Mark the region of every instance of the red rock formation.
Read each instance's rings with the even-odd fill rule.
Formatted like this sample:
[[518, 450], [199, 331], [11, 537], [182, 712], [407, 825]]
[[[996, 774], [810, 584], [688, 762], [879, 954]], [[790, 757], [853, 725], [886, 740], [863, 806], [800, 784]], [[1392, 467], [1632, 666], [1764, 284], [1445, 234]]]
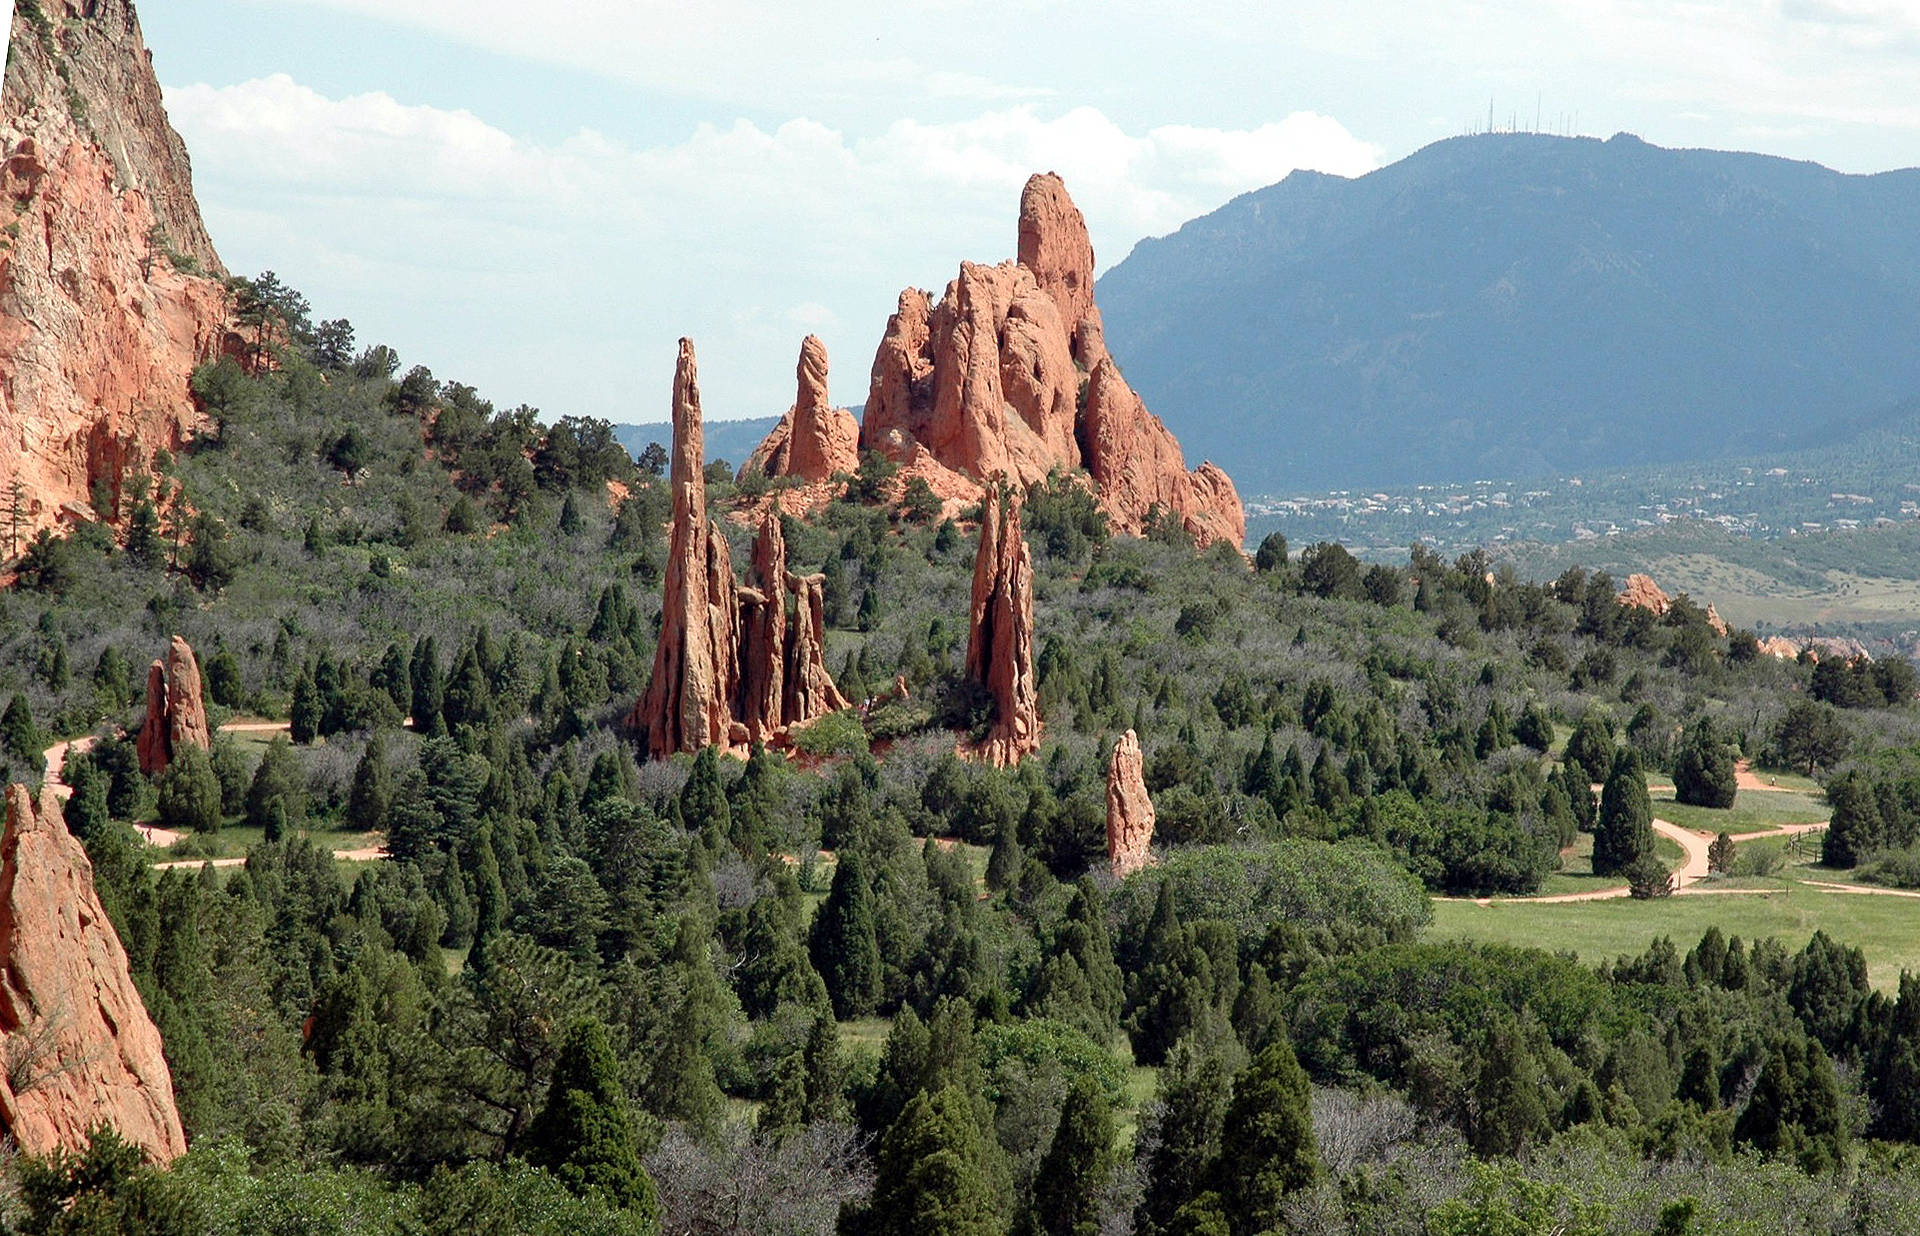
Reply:
[[125, 476], [149, 468], [157, 451], [177, 449], [199, 420], [187, 381], [195, 365], [220, 353], [229, 317], [221, 267], [195, 205], [185, 147], [170, 127], [130, 0], [41, 0], [45, 29], [14, 5], [10, 57], [0, 98], [0, 192], [10, 226], [0, 240], [0, 492], [21, 481], [34, 527], [49, 525], [65, 511], [73, 518], [93, 517], [92, 495], [101, 491], [113, 508], [97, 515], [115, 519]]
[[1152, 862], [1151, 847], [1155, 823], [1155, 812], [1144, 783], [1142, 751], [1135, 732], [1129, 728], [1116, 744], [1111, 759], [1107, 781], [1107, 846], [1110, 869], [1115, 878], [1123, 879]]
[[828, 397], [828, 361], [825, 347], [818, 338], [810, 335], [804, 340], [797, 368], [797, 400], [739, 471], [740, 481], [755, 473], [774, 478], [791, 477], [810, 483], [824, 482], [836, 474], [852, 474], [859, 466], [859, 426], [850, 412], [832, 407]]
[[1138, 534], [1158, 507], [1180, 519], [1200, 545], [1244, 539], [1244, 512], [1230, 479], [1212, 464], [1189, 473], [1175, 438], [1132, 392], [1107, 354], [1093, 290], [1093, 253], [1083, 220], [1057, 175], [1033, 176], [1023, 192], [1017, 261], [990, 267], [966, 263], [937, 304], [918, 289], [903, 292], [876, 354], [860, 444], [905, 466], [926, 468], [926, 454], [946, 472], [979, 483], [1001, 474], [1024, 487], [1058, 470], [1086, 469], [1116, 531]]
[[148, 709], [137, 743], [142, 772], [153, 776], [165, 770], [176, 751], [189, 744], [209, 750], [211, 737], [201, 690], [201, 679], [194, 653], [182, 636], [171, 638], [166, 661], [156, 660], [150, 666], [147, 689]]
[[0, 837], [0, 1047], [7, 1065], [0, 1073], [0, 1122], [23, 1150], [36, 1154], [84, 1146], [92, 1127], [105, 1123], [163, 1164], [185, 1152], [185, 1142], [160, 1037], [131, 979], [126, 953], [96, 894], [90, 862], [82, 845], [66, 831], [57, 797], [44, 787], [37, 807], [26, 786], [7, 787], [5, 832]]
[[663, 596], [663, 613], [651, 679], [629, 722], [646, 730], [649, 748], [656, 757], [731, 743], [729, 704], [737, 687], [735, 668], [737, 598], [729, 548], [723, 533], [707, 519], [704, 470], [704, 438], [694, 350], [690, 340], [680, 340], [673, 403], [674, 438], [670, 469], [673, 518]]
[[[1672, 608], [1672, 598], [1648, 575], [1635, 573], [1630, 575], [1618, 599], [1623, 606], [1646, 609], [1657, 616], [1665, 616]], [[1725, 637], [1730, 629], [1711, 604], [1706, 607], [1706, 622], [1718, 635]]]
[[[649, 686], [628, 717], [629, 726], [646, 731], [648, 751], [656, 758], [713, 745], [734, 749], [745, 743], [782, 741], [790, 727], [848, 706], [824, 668], [823, 576], [796, 577], [787, 571], [785, 544], [777, 510], [766, 513], [754, 546], [754, 585], [737, 583], [724, 530], [707, 517], [704, 472], [704, 439], [693, 345], [683, 338], [676, 370], [671, 471], [673, 514], [660, 634]], [[789, 597], [798, 601], [790, 615]]]
[[983, 503], [980, 539], [972, 586], [970, 624], [966, 669], [968, 678], [985, 686], [996, 704], [996, 720], [985, 741], [971, 754], [1000, 767], [1013, 766], [1040, 746], [1041, 730], [1034, 666], [1032, 572], [1031, 553], [1024, 540], [1017, 497], [992, 487]]

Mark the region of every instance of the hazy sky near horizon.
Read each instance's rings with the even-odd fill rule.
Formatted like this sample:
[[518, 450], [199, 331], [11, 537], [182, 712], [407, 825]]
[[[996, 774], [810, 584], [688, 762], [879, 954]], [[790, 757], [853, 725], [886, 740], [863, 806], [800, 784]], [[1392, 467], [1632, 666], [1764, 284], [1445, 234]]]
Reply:
[[221, 256], [238, 272], [273, 269], [331, 316], [503, 404], [635, 422], [666, 419], [676, 338], [695, 338], [709, 418], [778, 415], [792, 400], [798, 343], [810, 331], [828, 344], [836, 403], [862, 402], [874, 348], [902, 286], [941, 289], [963, 260], [1012, 257], [1019, 187], [1032, 170], [1060, 171], [1088, 219], [1102, 271], [1137, 243], [1301, 168], [1355, 176], [1488, 121], [1602, 137], [1628, 130], [1658, 144], [1758, 150], [1864, 173], [1920, 164], [1920, 0], [1585, 0], [1371, 1], [898, 0], [884, 5], [723, 0], [145, 0], [139, 12], [173, 120], [192, 150], [200, 201]]

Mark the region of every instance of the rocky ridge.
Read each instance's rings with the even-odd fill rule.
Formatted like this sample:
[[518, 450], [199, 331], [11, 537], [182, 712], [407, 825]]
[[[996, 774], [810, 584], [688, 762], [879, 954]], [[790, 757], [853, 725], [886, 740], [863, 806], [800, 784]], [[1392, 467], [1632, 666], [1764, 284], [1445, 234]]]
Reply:
[[738, 479], [743, 483], [754, 474], [773, 478], [792, 477], [807, 483], [825, 482], [837, 474], [850, 474], [858, 468], [859, 425], [849, 410], [833, 408], [828, 396], [828, 359], [824, 343], [810, 334], [803, 342], [796, 372], [798, 390], [795, 403], [739, 470]]
[[707, 515], [703, 427], [694, 348], [683, 338], [676, 368], [673, 410], [674, 436], [670, 473], [673, 518], [663, 592], [661, 628], [649, 685], [628, 716], [628, 726], [645, 733], [646, 747], [654, 759], [715, 745], [732, 751], [754, 742], [785, 743], [792, 728], [848, 706], [824, 665], [824, 576], [797, 576], [788, 571], [778, 510], [765, 512], [754, 547], [752, 585], [737, 582], [726, 535]]
[[124, 479], [151, 467], [158, 451], [177, 449], [199, 421], [188, 380], [195, 365], [216, 355], [226, 342], [228, 314], [223, 267], [198, 213], [185, 146], [169, 125], [131, 0], [41, 0], [36, 6], [14, 5], [10, 55], [0, 96], [0, 197], [11, 225], [0, 239], [0, 495], [20, 482], [30, 529], [65, 519], [119, 518]]
[[96, 894], [90, 861], [80, 842], [68, 833], [52, 786], [43, 787], [38, 803], [23, 784], [7, 787], [5, 831], [0, 836], [0, 1047], [7, 1067], [0, 1074], [0, 1118], [12, 1139], [29, 1154], [83, 1147], [92, 1128], [107, 1123], [156, 1162], [168, 1163], [186, 1150], [160, 1037], [130, 976], [128, 957]]

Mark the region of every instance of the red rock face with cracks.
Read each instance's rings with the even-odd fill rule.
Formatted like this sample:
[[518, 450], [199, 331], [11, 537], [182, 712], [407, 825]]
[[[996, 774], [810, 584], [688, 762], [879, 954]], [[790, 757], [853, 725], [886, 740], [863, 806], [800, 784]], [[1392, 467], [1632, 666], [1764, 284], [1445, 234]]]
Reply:
[[1112, 755], [1107, 780], [1107, 846], [1110, 869], [1115, 878], [1123, 879], [1152, 862], [1151, 847], [1155, 824], [1155, 812], [1144, 783], [1142, 751], [1135, 732], [1129, 728], [1117, 743]]
[[1238, 546], [1245, 535], [1244, 512], [1230, 478], [1211, 463], [1189, 472], [1176, 439], [1127, 385], [1105, 347], [1099, 311], [1093, 300], [1094, 256], [1083, 219], [1057, 175], [1031, 177], [1022, 196], [1017, 261], [988, 266], [966, 263], [937, 303], [921, 290], [904, 290], [876, 354], [860, 444], [923, 474], [938, 470], [980, 483], [1001, 474], [1024, 487], [1056, 471], [1085, 468], [1115, 530], [1138, 534], [1158, 509], [1179, 521], [1202, 547], [1224, 539]]
[[[159, 450], [177, 450], [201, 420], [188, 385], [194, 366], [220, 354], [229, 316], [222, 267], [200, 220], [185, 147], [170, 126], [130, 0], [96, 0], [84, 6], [47, 4], [54, 21], [44, 38], [22, 6], [13, 6], [10, 57], [0, 98], [0, 196], [12, 225], [0, 240], [0, 495], [17, 480], [24, 489], [29, 531], [63, 519], [120, 519], [123, 482], [151, 466]], [[69, 95], [85, 103], [85, 122], [73, 118]], [[102, 495], [109, 509], [94, 511], [95, 495]]]
[[1032, 573], [1031, 553], [1023, 538], [1018, 499], [996, 488], [990, 489], [983, 505], [980, 537], [972, 586], [969, 641], [966, 668], [968, 678], [985, 686], [996, 704], [996, 720], [986, 739], [970, 754], [999, 767], [1013, 766], [1040, 746], [1041, 730], [1034, 665]]
[[148, 711], [136, 744], [142, 771], [151, 776], [166, 770], [176, 752], [189, 745], [209, 750], [211, 737], [202, 695], [200, 675], [193, 650], [181, 636], [172, 636], [165, 661], [155, 660], [150, 667], [147, 686]]
[[82, 845], [67, 832], [56, 795], [44, 787], [37, 805], [25, 785], [7, 787], [5, 832], [0, 837], [0, 1047], [6, 1066], [0, 1073], [0, 1121], [20, 1148], [32, 1154], [84, 1147], [94, 1126], [107, 1123], [158, 1163], [169, 1163], [186, 1149], [161, 1039], [131, 979], [127, 955], [96, 894], [90, 862]]
[[671, 469], [673, 512], [659, 642], [648, 687], [628, 717], [629, 726], [646, 731], [646, 746], [654, 759], [713, 745], [732, 750], [753, 742], [783, 743], [793, 727], [849, 706], [824, 668], [823, 576], [796, 577], [787, 570], [785, 545], [777, 511], [767, 512], [755, 543], [752, 585], [735, 580], [729, 547], [721, 528], [707, 517], [704, 472], [704, 435], [693, 344], [682, 339], [675, 377]]

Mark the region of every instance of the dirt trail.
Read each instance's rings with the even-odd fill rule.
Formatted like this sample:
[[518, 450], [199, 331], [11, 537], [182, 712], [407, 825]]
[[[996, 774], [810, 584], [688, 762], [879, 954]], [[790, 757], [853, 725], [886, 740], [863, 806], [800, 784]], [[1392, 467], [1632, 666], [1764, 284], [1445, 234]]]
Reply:
[[1867, 886], [1810, 880], [1799, 880], [1801, 884], [1826, 891], [1860, 895], [1887, 896], [1914, 899], [1920, 899], [1920, 891], [1897, 889], [1874, 886]]
[[[1711, 891], [1717, 893], [1768, 892], [1774, 890], [1696, 890], [1691, 887], [1707, 877], [1710, 870], [1709, 857], [1710, 837], [1684, 828], [1669, 821], [1656, 818], [1651, 822], [1655, 831], [1679, 844], [1685, 853], [1685, 862], [1673, 872], [1676, 894]], [[1480, 906], [1490, 907], [1496, 904], [1563, 904], [1618, 899], [1630, 896], [1630, 887], [1620, 886], [1588, 892], [1529, 897], [1467, 899]]]
[[1736, 762], [1735, 769], [1737, 790], [1765, 792], [1798, 793], [1806, 792], [1789, 787], [1768, 783], [1752, 772], [1750, 761], [1743, 759]]

